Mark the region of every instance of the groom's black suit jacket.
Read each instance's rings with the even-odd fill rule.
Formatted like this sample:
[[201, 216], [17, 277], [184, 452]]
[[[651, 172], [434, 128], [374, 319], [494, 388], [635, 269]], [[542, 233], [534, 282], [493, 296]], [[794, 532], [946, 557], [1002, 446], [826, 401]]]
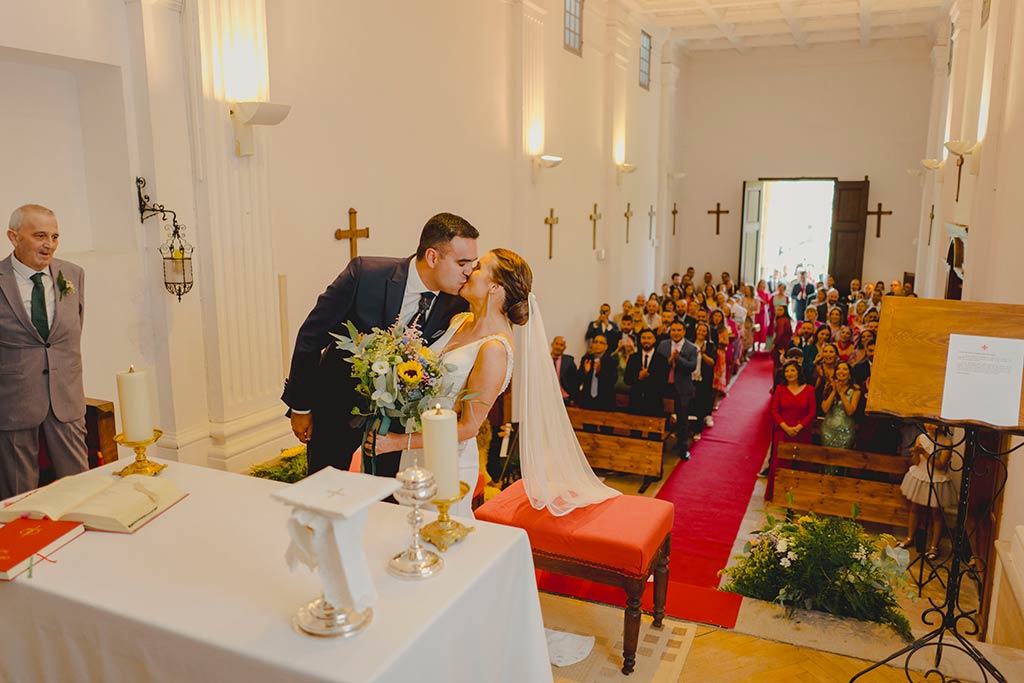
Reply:
[[[350, 426], [352, 408], [356, 405], [357, 395], [346, 353], [338, 349], [331, 333], [347, 333], [344, 323], [350, 320], [360, 332], [367, 333], [375, 327], [386, 328], [393, 324], [400, 314], [412, 256], [403, 258], [381, 257], [358, 257], [350, 261], [347, 267], [319, 297], [316, 304], [298, 331], [289, 373], [282, 399], [291, 409], [313, 411], [313, 431], [308, 447], [309, 469], [310, 473], [329, 465], [347, 470], [353, 452], [361, 443], [362, 433]], [[441, 291], [434, 303], [423, 330], [424, 340], [429, 344], [446, 330], [453, 315], [468, 308], [467, 301]]]

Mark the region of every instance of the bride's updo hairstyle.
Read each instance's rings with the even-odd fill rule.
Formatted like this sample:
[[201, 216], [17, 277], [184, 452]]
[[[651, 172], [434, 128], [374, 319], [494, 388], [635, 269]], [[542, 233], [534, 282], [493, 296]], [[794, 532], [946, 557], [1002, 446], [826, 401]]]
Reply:
[[529, 295], [531, 291], [533, 277], [531, 268], [523, 258], [514, 252], [500, 247], [491, 251], [495, 258], [491, 275], [492, 280], [503, 288], [505, 292], [505, 298], [502, 311], [509, 319], [512, 324], [519, 325], [526, 325], [529, 317]]

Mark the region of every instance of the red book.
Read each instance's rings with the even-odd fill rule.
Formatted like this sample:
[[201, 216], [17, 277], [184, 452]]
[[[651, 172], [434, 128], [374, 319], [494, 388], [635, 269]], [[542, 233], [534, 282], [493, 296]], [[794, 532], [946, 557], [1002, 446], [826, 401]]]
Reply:
[[[46, 557], [82, 534], [86, 530], [81, 523], [46, 520], [19, 519], [9, 522], [0, 529], [0, 580], [9, 581], [29, 568], [32, 558], [38, 555]], [[36, 565], [46, 561], [36, 557]]]

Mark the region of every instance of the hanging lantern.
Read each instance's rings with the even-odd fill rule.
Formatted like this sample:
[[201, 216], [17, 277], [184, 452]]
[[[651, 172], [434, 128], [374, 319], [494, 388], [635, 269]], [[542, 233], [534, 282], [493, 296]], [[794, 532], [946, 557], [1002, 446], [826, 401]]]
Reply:
[[[146, 183], [144, 177], [137, 177], [136, 182], [140, 216], [142, 222], [158, 214], [164, 222], [167, 239], [159, 248], [163, 262], [163, 273], [165, 289], [181, 301], [183, 295], [190, 291], [194, 283], [192, 257], [194, 247], [183, 237], [186, 227], [178, 223], [175, 211], [166, 208], [161, 204], [152, 204], [149, 196], [143, 193]], [[170, 215], [170, 223], [166, 222]]]

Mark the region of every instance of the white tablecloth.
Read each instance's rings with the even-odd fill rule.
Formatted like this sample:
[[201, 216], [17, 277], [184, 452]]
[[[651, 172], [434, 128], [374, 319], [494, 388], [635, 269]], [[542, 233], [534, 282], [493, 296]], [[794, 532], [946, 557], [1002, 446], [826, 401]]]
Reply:
[[294, 682], [421, 681], [504, 681], [520, 683], [552, 680], [528, 539], [522, 530], [479, 522], [468, 538], [444, 554], [446, 566], [439, 575], [424, 581], [402, 581], [387, 574], [384, 563], [411, 541], [406, 508], [380, 503], [371, 507], [365, 545], [380, 595], [369, 628], [350, 639], [320, 639], [295, 632], [290, 621], [298, 607], [319, 595], [318, 579], [304, 568], [290, 574], [283, 557], [288, 541], [285, 525], [289, 510], [269, 497], [280, 483], [172, 462], [161, 476], [172, 480], [190, 495], [133, 535], [88, 532], [53, 555], [56, 564], [38, 565], [31, 580], [24, 574], [10, 583], [0, 583], [0, 680], [15, 682], [58, 681]]

